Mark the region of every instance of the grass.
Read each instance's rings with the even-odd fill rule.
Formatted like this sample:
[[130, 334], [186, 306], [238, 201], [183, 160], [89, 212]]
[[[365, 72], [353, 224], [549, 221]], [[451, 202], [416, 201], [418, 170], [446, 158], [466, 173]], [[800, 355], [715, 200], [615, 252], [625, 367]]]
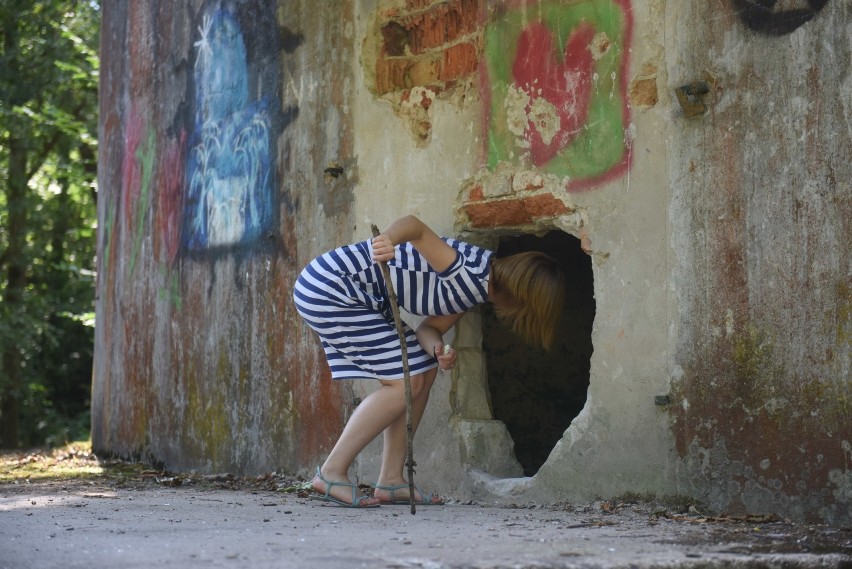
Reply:
[[116, 460], [104, 461], [91, 452], [91, 441], [76, 441], [60, 447], [32, 449], [23, 451], [6, 451], [0, 454], [0, 484], [29, 482], [66, 481], [105, 481], [140, 476], [143, 466]]
[[60, 447], [31, 449], [23, 451], [7, 451], [0, 453], [0, 488], [4, 485], [60, 483], [64, 486], [87, 485], [95, 484], [115, 488], [149, 488], [155, 486], [192, 486], [199, 490], [213, 489], [248, 490], [256, 491], [260, 490], [301, 493], [305, 493], [307, 484], [303, 478], [275, 472], [253, 477], [241, 477], [226, 473], [222, 474], [174, 473], [151, 465], [115, 459], [102, 459], [92, 452], [90, 441], [76, 441]]

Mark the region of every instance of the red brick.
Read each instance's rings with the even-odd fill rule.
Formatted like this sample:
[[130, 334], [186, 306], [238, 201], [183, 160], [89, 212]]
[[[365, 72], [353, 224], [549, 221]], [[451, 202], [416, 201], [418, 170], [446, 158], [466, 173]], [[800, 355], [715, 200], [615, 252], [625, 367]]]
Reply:
[[484, 198], [484, 194], [483, 189], [481, 185], [476, 185], [469, 193], [468, 197], [468, 201], [482, 201]]
[[470, 220], [472, 227], [508, 227], [528, 224], [537, 219], [555, 216], [569, 211], [565, 204], [550, 194], [543, 194], [525, 199], [516, 199], [465, 204], [463, 208]]
[[381, 21], [386, 21], [398, 18], [400, 16], [400, 12], [398, 8], [391, 8], [380, 12], [379, 17]]
[[378, 94], [382, 94], [406, 88], [406, 77], [411, 61], [405, 58], [391, 58], [380, 56], [376, 62], [376, 90]]
[[433, 84], [438, 81], [441, 70], [441, 66], [439, 61], [432, 57], [421, 57], [413, 59], [407, 71], [406, 82], [406, 87], [425, 86]]
[[468, 75], [475, 71], [479, 62], [478, 50], [474, 44], [466, 42], [449, 47], [443, 51], [443, 62], [440, 75], [440, 79], [444, 81], [448, 81]]
[[409, 42], [408, 43], [410, 49], [413, 54], [421, 54], [429, 49], [442, 46], [445, 43], [446, 33], [443, 27], [428, 14], [415, 15], [404, 19], [403, 24], [408, 31]]
[[547, 193], [524, 199], [523, 201], [526, 208], [534, 218], [539, 218], [554, 217], [561, 214], [569, 212], [569, 208], [561, 201], [557, 199], [551, 194]]
[[418, 54], [428, 50], [437, 48], [477, 31], [478, 27], [479, 7], [479, 0], [452, 0], [451, 2], [435, 4], [428, 11], [402, 18], [401, 22], [404, 27], [409, 30], [409, 46], [413, 54]]

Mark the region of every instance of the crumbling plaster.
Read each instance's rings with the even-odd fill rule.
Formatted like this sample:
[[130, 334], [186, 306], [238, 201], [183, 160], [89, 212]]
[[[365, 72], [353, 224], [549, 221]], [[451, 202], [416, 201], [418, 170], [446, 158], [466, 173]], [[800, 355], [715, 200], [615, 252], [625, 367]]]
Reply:
[[[510, 451], [512, 442], [501, 423], [491, 420], [477, 313], [465, 316], [453, 341], [460, 354], [459, 368], [450, 377], [439, 377], [414, 447], [420, 480], [438, 481], [447, 492], [488, 500], [542, 500], [585, 498], [630, 490], [665, 493], [671, 485], [672, 446], [665, 411], [654, 405], [654, 396], [669, 392], [666, 365], [669, 320], [667, 190], [664, 177], [665, 140], [650, 134], [664, 130], [664, 116], [656, 110], [634, 114], [626, 136], [632, 137], [633, 169], [625, 176], [591, 191], [568, 194], [562, 179], [504, 163], [492, 173], [482, 167], [481, 100], [474, 84], [464, 83], [436, 97], [429, 109], [432, 127], [427, 145], [408, 129], [392, 104], [371, 94], [367, 85], [357, 87], [355, 126], [360, 185], [356, 193], [357, 229], [365, 235], [371, 221], [383, 224], [402, 214], [416, 213], [440, 233], [463, 237], [493, 248], [500, 233], [541, 233], [554, 228], [582, 238], [593, 258], [597, 311], [593, 335], [594, 351], [588, 403], [537, 476], [524, 480]], [[508, 228], [472, 227], [459, 206], [472, 186], [481, 185], [486, 197], [500, 198], [535, 178], [540, 192], [548, 193], [566, 205], [563, 214]], [[358, 473], [364, 480], [372, 479], [377, 471], [380, 447], [377, 442], [359, 462]], [[359, 8], [359, 34], [372, 34], [377, 3], [365, 3]], [[659, 43], [635, 45], [633, 58], [647, 59], [660, 53]], [[634, 19], [641, 23], [655, 21], [642, 13], [649, 7], [637, 6]], [[356, 77], [362, 77], [372, 54], [363, 53]], [[654, 35], [641, 24], [638, 32], [648, 38]]]
[[[747, 28], [730, 5], [718, 12], [710, 6], [639, 0], [631, 3], [635, 32], [629, 55], [631, 118], [625, 129], [630, 167], [622, 176], [584, 191], [564, 192], [564, 181], [547, 177], [525, 188], [537, 174], [522, 165], [500, 164], [493, 170], [484, 170], [470, 126], [483, 102], [469, 85], [454, 88], [455, 98], [444, 92], [429, 106], [430, 140], [401, 127], [397, 109], [361, 89], [360, 121], [383, 120], [381, 130], [356, 129], [359, 148], [374, 149], [373, 132], [404, 157], [403, 171], [383, 153], [375, 173], [368, 152], [359, 152], [364, 180], [382, 173], [356, 197], [359, 214], [374, 201], [376, 186], [390, 189], [378, 198], [389, 206], [389, 218], [413, 211], [439, 229], [492, 247], [501, 233], [565, 231], [579, 237], [594, 260], [596, 312], [588, 403], [535, 477], [519, 478], [505, 429], [490, 419], [475, 313], [464, 318], [455, 341], [463, 356], [451, 381], [440, 379], [416, 445], [429, 459], [418, 461], [425, 480], [440, 480], [448, 491], [479, 499], [506, 501], [581, 499], [630, 492], [691, 495], [715, 509], [781, 512], [791, 516], [841, 520], [848, 518], [848, 421], [849, 374], [847, 333], [848, 251], [848, 194], [838, 193], [838, 181], [850, 179], [848, 161], [836, 160], [849, 146], [849, 128], [829, 117], [848, 117], [849, 97], [831, 97], [834, 87], [848, 84], [848, 49], [840, 37], [848, 6], [832, 2], [806, 29], [770, 38]], [[556, 197], [564, 211], [494, 228], [468, 217], [477, 203], [486, 204], [482, 219], [512, 219], [498, 214], [536, 196]], [[798, 418], [794, 393], [804, 388], [803, 410], [829, 402], [828, 408], [810, 411], [825, 418], [797, 421], [805, 430], [797, 434], [802, 456], [779, 450], [792, 432], [768, 429], [767, 416], [782, 412]], [[674, 94], [682, 85], [707, 84], [689, 109]], [[725, 401], [745, 390], [763, 408]], [[445, 161], [444, 143], [462, 141], [452, 166]], [[358, 468], [367, 479], [374, 473], [376, 449]], [[815, 494], [809, 495], [807, 476], [820, 471]], [[776, 454], [762, 453], [761, 433], [767, 433], [766, 445]], [[834, 62], [830, 70], [814, 62], [822, 57]], [[406, 188], [401, 203], [393, 197], [397, 188]], [[416, 202], [425, 184], [428, 201]], [[753, 422], [756, 433], [738, 436]], [[454, 212], [455, 224], [448, 224], [448, 204]], [[806, 315], [826, 314], [826, 324]], [[735, 392], [714, 393], [717, 384]]]

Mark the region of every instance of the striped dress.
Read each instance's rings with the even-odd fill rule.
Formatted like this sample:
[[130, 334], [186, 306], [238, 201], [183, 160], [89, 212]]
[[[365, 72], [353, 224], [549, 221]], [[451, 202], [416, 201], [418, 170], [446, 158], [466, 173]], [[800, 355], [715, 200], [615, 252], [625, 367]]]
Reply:
[[[319, 334], [334, 379], [399, 379], [404, 376], [401, 349], [384, 280], [379, 265], [372, 261], [371, 239], [330, 251], [313, 260], [301, 273], [295, 285], [294, 299], [297, 310], [309, 326]], [[458, 252], [455, 262], [443, 272], [436, 272], [409, 242], [396, 246], [395, 258], [387, 263], [400, 307], [413, 315], [444, 315], [461, 313], [487, 300], [491, 251], [449, 238], [442, 239]], [[410, 373], [414, 375], [436, 367], [438, 361], [420, 346], [412, 329], [404, 323]]]

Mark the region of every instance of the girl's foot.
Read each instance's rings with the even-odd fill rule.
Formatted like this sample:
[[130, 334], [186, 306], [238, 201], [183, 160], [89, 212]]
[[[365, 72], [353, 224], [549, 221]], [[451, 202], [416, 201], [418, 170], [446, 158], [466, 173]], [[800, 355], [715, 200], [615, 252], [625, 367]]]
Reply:
[[[376, 484], [373, 496], [382, 504], [390, 504], [405, 505], [410, 504], [410, 485], [406, 482], [399, 484]], [[429, 493], [425, 493], [415, 486], [415, 505], [444, 505], [444, 499], [439, 496]]]
[[318, 468], [316, 474], [311, 483], [311, 487], [321, 496], [312, 496], [313, 498], [321, 500], [335, 503], [341, 506], [367, 508], [378, 507], [381, 502], [377, 499], [358, 494], [357, 486], [353, 484], [347, 479], [344, 481], [333, 478], [326, 478]]

